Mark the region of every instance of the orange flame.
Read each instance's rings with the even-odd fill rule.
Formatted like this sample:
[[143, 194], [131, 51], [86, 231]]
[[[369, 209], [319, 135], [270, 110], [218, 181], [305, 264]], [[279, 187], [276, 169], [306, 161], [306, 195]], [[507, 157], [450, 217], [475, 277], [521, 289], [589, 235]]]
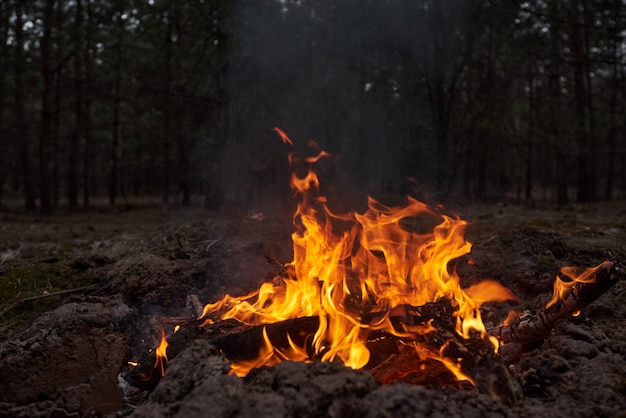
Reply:
[[273, 130], [277, 132], [284, 143], [292, 146], [294, 145], [293, 143], [288, 137], [280, 128], [276, 127], [274, 127]]
[[[580, 282], [585, 283], [590, 283], [596, 280], [594, 273], [605, 264], [604, 263], [592, 268], [582, 268], [571, 266], [564, 267], [560, 269], [560, 272], [570, 280], [566, 281], [563, 280], [557, 275], [554, 285], [554, 290], [552, 299], [547, 303], [546, 307], [550, 307], [560, 300], [564, 300], [564, 296], [575, 284]], [[578, 312], [573, 315], [577, 316]]]
[[[472, 245], [463, 238], [467, 222], [456, 217], [447, 216], [419, 201], [409, 197], [403, 206], [389, 207], [369, 197], [367, 210], [363, 213], [334, 214], [326, 204], [326, 198], [318, 193], [320, 181], [312, 166], [321, 158], [330, 156], [322, 150], [317, 156], [297, 160], [291, 156], [289, 161], [309, 165], [303, 178], [293, 172], [290, 185], [301, 200], [293, 217], [296, 230], [292, 235], [294, 259], [288, 266], [288, 276], [281, 285], [265, 283], [256, 291], [242, 297], [225, 296], [222, 300], [205, 306], [202, 317], [222, 311], [222, 319], [233, 318], [245, 324], [267, 324], [300, 317], [315, 316], [319, 318], [319, 327], [311, 339], [315, 357], [324, 361], [338, 360], [355, 369], [365, 367], [371, 355], [366, 345], [368, 333], [379, 330], [399, 336], [424, 335], [434, 330], [431, 324], [411, 327], [407, 326], [400, 332], [393, 328], [389, 314], [393, 308], [403, 305], [419, 306], [444, 298], [451, 299], [456, 309], [456, 331], [466, 339], [473, 331], [488, 339], [479, 308], [484, 302], [517, 299], [509, 290], [495, 282], [485, 281], [466, 289], [460, 287], [458, 274], [449, 266], [452, 261], [468, 253]], [[251, 368], [272, 364], [283, 359], [303, 360], [308, 358], [306, 350], [293, 344], [288, 352], [280, 352], [273, 347], [264, 329], [264, 345], [254, 361], [233, 363], [233, 372], [244, 376]], [[444, 355], [413, 342], [417, 354], [422, 358], [433, 358], [441, 361], [460, 379], [468, 379], [459, 369], [457, 359], [447, 359]], [[369, 311], [380, 314], [381, 319], [375, 323], [362, 324], [361, 315], [366, 304]], [[292, 143], [280, 129], [274, 128], [285, 142]], [[496, 349], [498, 341], [491, 339]], [[430, 226], [424, 231], [423, 224]]]
[[168, 360], [167, 357], [166, 352], [168, 345], [167, 340], [165, 336], [165, 332], [162, 327], [161, 332], [161, 339], [160, 343], [155, 352], [156, 356], [156, 361], [154, 367], [155, 370], [159, 370], [161, 376], [164, 376], [166, 365]]
[[295, 344], [288, 335], [288, 339], [290, 346], [286, 349], [279, 349], [274, 346], [267, 335], [267, 330], [264, 326], [263, 331], [263, 345], [259, 348], [259, 353], [256, 358], [248, 361], [239, 361], [231, 363], [231, 372], [241, 377], [245, 376], [252, 369], [263, 366], [272, 366], [284, 360], [301, 361], [308, 361], [308, 354]]

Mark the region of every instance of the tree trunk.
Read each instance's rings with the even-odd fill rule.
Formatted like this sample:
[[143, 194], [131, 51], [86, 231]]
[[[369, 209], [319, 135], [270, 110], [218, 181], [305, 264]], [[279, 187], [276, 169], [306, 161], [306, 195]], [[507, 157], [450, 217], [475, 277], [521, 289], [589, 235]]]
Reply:
[[91, 178], [91, 155], [90, 151], [91, 141], [91, 119], [90, 115], [91, 107], [92, 64], [92, 41], [93, 37], [92, 8], [92, 0], [86, 0], [87, 19], [86, 28], [85, 57], [85, 77], [84, 84], [85, 88], [83, 96], [84, 100], [83, 127], [83, 159], [82, 176], [83, 198], [83, 207], [87, 208], [89, 204], [91, 192], [90, 184]]
[[40, 45], [42, 82], [41, 111], [41, 126], [39, 142], [39, 191], [41, 207], [40, 208], [42, 215], [48, 215], [52, 211], [50, 191], [51, 186], [50, 182], [51, 172], [50, 168], [51, 144], [53, 137], [54, 77], [54, 67], [52, 51], [52, 40], [51, 36], [52, 28], [52, 20], [54, 13], [55, 0], [46, 0], [43, 21], [43, 32]]
[[584, 50], [583, 62], [584, 78], [586, 121], [585, 126], [587, 155], [588, 157], [588, 170], [586, 179], [587, 189], [589, 200], [596, 200], [597, 196], [597, 190], [596, 183], [597, 177], [595, 155], [593, 147], [597, 142], [596, 129], [595, 125], [593, 83], [591, 60], [592, 49], [591, 40], [592, 32], [590, 28], [594, 26], [594, 12], [589, 4], [589, 0], [582, 0], [583, 8], [583, 26]]
[[183, 108], [184, 104], [181, 64], [183, 53], [182, 49], [183, 33], [181, 26], [180, 16], [177, 15], [175, 22], [177, 59], [174, 60], [174, 85], [177, 87], [174, 93], [176, 106], [174, 114], [175, 133], [179, 156], [180, 186], [182, 197], [182, 206], [187, 207], [191, 206], [190, 174], [188, 148], [182, 126], [184, 114]]
[[112, 136], [110, 153], [109, 168], [109, 205], [115, 205], [118, 183], [118, 153], [120, 129], [121, 93], [121, 80], [122, 74], [121, 70], [122, 62], [122, 46], [123, 20], [118, 17], [119, 25], [117, 29], [119, 32], [117, 42], [115, 49], [115, 68], [113, 116]]
[[204, 209], [217, 209], [223, 202], [224, 196], [222, 178], [221, 156], [229, 134], [229, 114], [228, 109], [229, 97], [227, 96], [228, 58], [228, 49], [226, 45], [226, 35], [223, 27], [219, 27], [217, 31], [218, 40], [217, 49], [217, 66], [214, 92], [215, 102], [210, 115], [210, 122], [213, 127], [213, 132], [208, 144], [209, 148], [205, 170], [204, 195]]
[[557, 197], [557, 202], [559, 206], [565, 205], [569, 202], [567, 181], [568, 177], [566, 148], [561, 127], [561, 122], [562, 115], [560, 110], [562, 105], [560, 80], [561, 74], [561, 55], [560, 26], [558, 16], [559, 12], [558, 5], [558, 0], [551, 0], [550, 6], [550, 10], [553, 20], [550, 30], [550, 60], [548, 84], [548, 88], [550, 93], [549, 110], [549, 127], [551, 142], [554, 153], [556, 171], [555, 173]]
[[526, 138], [525, 175], [525, 179], [524, 200], [529, 204], [533, 199], [532, 193], [533, 183], [533, 148], [534, 126], [534, 75], [533, 73], [534, 69], [530, 59], [529, 59], [527, 70], [528, 96], [528, 121]]
[[164, 204], [169, 204], [171, 167], [170, 158], [171, 122], [170, 124], [171, 114], [171, 108], [170, 104], [171, 96], [171, 80], [172, 78], [171, 69], [173, 57], [172, 46], [172, 27], [171, 16], [166, 15], [167, 20], [165, 46], [165, 93], [163, 107], [163, 121], [164, 125], [163, 146], [162, 188], [163, 186], [162, 200]]
[[83, 47], [83, 19], [82, 0], [76, 0], [76, 5], [74, 45], [75, 50], [74, 59], [74, 107], [75, 119], [73, 135], [70, 136], [70, 142], [68, 152], [68, 161], [67, 184], [68, 204], [70, 208], [76, 208], [78, 205], [78, 156], [80, 151], [79, 147], [82, 142], [83, 130], [83, 109], [84, 101], [82, 93], [82, 56], [81, 52]]
[[[620, 71], [621, 69], [619, 64], [621, 56], [619, 49], [621, 45], [617, 38], [616, 30], [612, 30], [610, 35], [611, 43], [611, 58], [612, 62], [611, 77], [611, 84], [609, 104], [609, 124], [607, 132], [608, 159], [607, 164], [607, 175], [604, 196], [607, 200], [612, 199], [615, 179], [615, 170], [616, 137], [617, 133], [616, 120], [618, 92], [620, 91]], [[621, 13], [621, 0], [614, 0], [614, 11], [613, 16], [617, 22]]]
[[[60, 35], [57, 40], [56, 56], [54, 66], [54, 90], [53, 133], [51, 147], [51, 165], [52, 173], [51, 180], [52, 204], [55, 208], [59, 206], [60, 176], [60, 165], [59, 158], [61, 143], [61, 124], [62, 88], [62, 73], [63, 49], [61, 45], [62, 40]], [[62, 33], [63, 29], [63, 1], [59, 0], [56, 4], [55, 29], [55, 33]]]
[[584, 79], [585, 63], [581, 33], [580, 23], [580, 7], [579, 0], [570, 0], [570, 10], [573, 23], [570, 36], [570, 44], [574, 77], [575, 113], [576, 122], [575, 127], [576, 130], [574, 134], [576, 139], [578, 151], [577, 160], [578, 164], [577, 175], [577, 201], [584, 202], [592, 200], [593, 179], [591, 175], [590, 161], [591, 161], [588, 126], [588, 119], [586, 89]]
[[15, 12], [16, 18], [14, 27], [15, 37], [14, 75], [15, 85], [14, 95], [15, 97], [15, 121], [16, 125], [15, 140], [19, 145], [19, 154], [20, 168], [23, 185], [25, 209], [28, 211], [35, 209], [35, 192], [33, 182], [33, 177], [30, 160], [30, 138], [27, 131], [27, 126], [25, 120], [24, 97], [25, 97], [23, 76], [25, 63], [23, 57], [24, 45], [23, 22], [22, 17], [24, 13], [22, 2], [16, 2], [16, 7]]

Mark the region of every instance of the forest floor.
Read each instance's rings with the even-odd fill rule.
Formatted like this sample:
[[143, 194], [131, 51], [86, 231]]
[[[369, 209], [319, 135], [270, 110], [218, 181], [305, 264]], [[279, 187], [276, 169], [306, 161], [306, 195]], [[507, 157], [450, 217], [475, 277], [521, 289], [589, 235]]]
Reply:
[[[488, 417], [493, 416], [626, 417], [626, 281], [620, 281], [577, 317], [561, 321], [549, 337], [537, 344], [505, 346], [502, 356], [523, 390], [523, 398], [508, 406], [474, 390], [400, 384], [380, 386], [369, 373], [326, 363], [303, 364], [287, 362], [255, 374], [255, 378], [241, 379], [226, 373], [227, 365], [208, 343], [197, 340], [170, 362], [166, 375], [150, 395], [134, 389], [121, 378], [129, 363], [159, 344], [161, 318], [192, 316], [186, 296], [194, 294], [205, 304], [226, 294], [246, 294], [274, 276], [276, 267], [267, 258], [286, 263], [292, 259], [290, 214], [215, 212], [198, 209], [168, 209], [147, 202], [127, 211], [106, 209], [72, 213], [61, 213], [45, 218], [12, 211], [0, 212], [0, 417], [73, 417], [95, 415], [146, 417], [194, 417], [363, 416]], [[566, 265], [592, 267], [607, 259], [616, 260], [622, 270], [626, 265], [626, 206], [623, 201], [554, 209], [547, 206], [530, 209], [511, 205], [471, 205], [452, 209], [471, 222], [465, 238], [473, 244], [470, 263], [459, 263], [458, 271], [466, 285], [480, 279], [495, 279], [514, 291], [529, 310], [539, 309], [551, 294], [556, 271]]]

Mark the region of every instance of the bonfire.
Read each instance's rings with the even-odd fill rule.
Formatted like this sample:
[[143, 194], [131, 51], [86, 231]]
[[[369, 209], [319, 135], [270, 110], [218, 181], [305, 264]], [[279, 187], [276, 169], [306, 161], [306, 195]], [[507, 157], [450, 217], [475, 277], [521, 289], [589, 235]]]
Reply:
[[[423, 384], [469, 385], [502, 400], [515, 401], [519, 389], [498, 355], [501, 345], [545, 338], [558, 319], [576, 314], [616, 282], [615, 263], [607, 261], [593, 268], [581, 269], [570, 267], [561, 270], [563, 277], [555, 281], [554, 294], [543, 311], [535, 313], [512, 311], [502, 323], [486, 328], [480, 310], [485, 304], [519, 300], [511, 291], [496, 281], [487, 279], [463, 288], [455, 267], [459, 259], [469, 254], [472, 246], [463, 236], [468, 223], [440, 207], [432, 207], [409, 196], [402, 205], [389, 206], [369, 197], [366, 212], [334, 213], [322, 192], [315, 165], [333, 156], [314, 145], [312, 155], [289, 154], [292, 171], [290, 184], [299, 203], [293, 217], [293, 260], [283, 265], [281, 274], [245, 296], [225, 295], [222, 299], [205, 305], [198, 317], [182, 325], [184, 337], [162, 334], [161, 343], [154, 353], [153, 369], [147, 376], [144, 369], [134, 374], [135, 380], [156, 382], [163, 375], [167, 361], [168, 338], [205, 338], [220, 349], [230, 363], [231, 373], [243, 376], [260, 367], [271, 366], [286, 360], [302, 362], [337, 362], [354, 369], [368, 369], [382, 384], [400, 380]], [[274, 129], [286, 144], [293, 145], [291, 139], [279, 128]]]

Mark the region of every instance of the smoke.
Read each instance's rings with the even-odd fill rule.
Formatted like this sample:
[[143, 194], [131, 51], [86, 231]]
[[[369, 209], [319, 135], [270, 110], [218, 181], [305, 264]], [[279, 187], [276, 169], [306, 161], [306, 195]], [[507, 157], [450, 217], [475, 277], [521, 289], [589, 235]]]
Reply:
[[228, 148], [224, 156], [227, 201], [246, 210], [268, 210], [284, 203], [288, 179], [287, 154], [290, 150], [270, 128], [280, 126], [297, 145], [313, 140], [334, 156], [329, 180], [347, 205], [363, 202], [367, 194], [392, 200], [416, 187], [424, 191], [434, 183], [438, 165], [437, 138], [427, 91], [427, 76], [435, 70], [445, 71], [449, 62], [440, 62], [438, 69], [424, 61], [433, 53], [429, 39], [420, 38], [432, 25], [427, 22], [429, 11], [420, 7], [432, 2], [401, 0], [382, 3], [351, 0], [336, 2], [248, 0], [238, 2], [235, 17], [235, 39], [229, 65], [230, 71], [228, 91], [231, 118]]

